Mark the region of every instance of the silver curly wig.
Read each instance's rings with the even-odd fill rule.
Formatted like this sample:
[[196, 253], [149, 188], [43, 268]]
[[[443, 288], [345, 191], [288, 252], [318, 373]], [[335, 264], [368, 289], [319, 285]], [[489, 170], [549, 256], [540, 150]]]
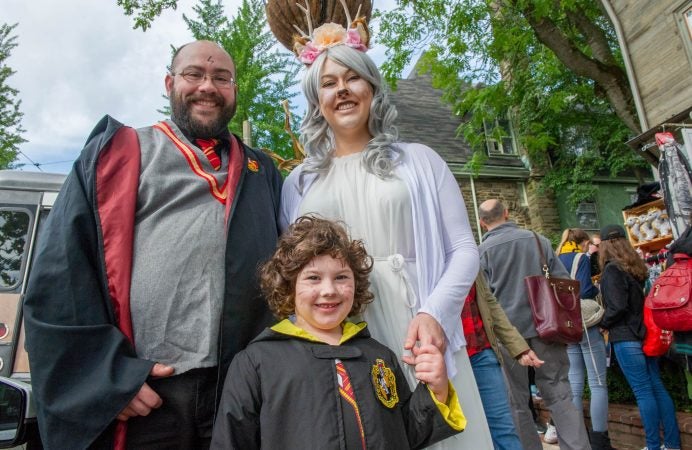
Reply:
[[371, 58], [364, 53], [344, 45], [339, 45], [325, 50], [308, 69], [302, 81], [302, 89], [308, 103], [306, 114], [300, 129], [300, 140], [307, 154], [304, 164], [303, 172], [324, 172], [328, 170], [333, 155], [334, 139], [328, 124], [320, 111], [318, 94], [320, 86], [320, 76], [322, 68], [327, 58], [354, 71], [365, 80], [369, 82], [373, 90], [373, 95], [368, 122], [369, 132], [373, 137], [363, 151], [362, 161], [368, 171], [381, 178], [389, 178], [401, 152], [393, 143], [398, 139], [398, 132], [394, 124], [397, 114], [395, 106], [391, 104], [379, 70]]

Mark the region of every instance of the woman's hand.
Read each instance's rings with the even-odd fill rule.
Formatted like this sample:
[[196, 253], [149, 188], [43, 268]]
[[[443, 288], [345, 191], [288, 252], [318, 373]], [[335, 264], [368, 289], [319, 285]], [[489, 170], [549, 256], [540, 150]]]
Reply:
[[[418, 341], [422, 345], [426, 345], [431, 344], [438, 348], [443, 355], [446, 348], [446, 339], [444, 331], [441, 326], [434, 317], [426, 313], [418, 313], [410, 323], [404, 345], [404, 350], [412, 350]], [[404, 356], [404, 361], [408, 364], [412, 364], [413, 358], [410, 356]]]

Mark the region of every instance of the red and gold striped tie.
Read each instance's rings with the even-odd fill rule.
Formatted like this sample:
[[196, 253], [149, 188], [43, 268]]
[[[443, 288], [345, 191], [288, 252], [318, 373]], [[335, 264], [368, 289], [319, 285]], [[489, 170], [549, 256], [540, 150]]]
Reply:
[[221, 160], [216, 151], [215, 150], [216, 145], [220, 142], [216, 139], [196, 139], [195, 142], [207, 157], [212, 166], [215, 171], [218, 171], [221, 167]]
[[362, 444], [364, 450], [366, 449], [364, 431], [358, 406], [356, 402], [354, 391], [347, 372], [342, 362], [337, 359], [336, 364], [339, 386], [339, 392], [342, 398], [353, 408], [358, 426]]

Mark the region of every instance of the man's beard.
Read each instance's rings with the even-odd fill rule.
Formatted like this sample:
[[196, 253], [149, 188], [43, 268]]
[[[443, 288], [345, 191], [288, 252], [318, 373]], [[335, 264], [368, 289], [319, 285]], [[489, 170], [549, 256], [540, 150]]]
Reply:
[[235, 113], [236, 107], [235, 102], [230, 103], [223, 106], [215, 120], [203, 121], [192, 117], [190, 105], [195, 101], [200, 100], [214, 101], [219, 104], [224, 105], [225, 101], [221, 96], [215, 93], [205, 95], [201, 94], [192, 95], [185, 99], [174, 89], [171, 93], [170, 97], [171, 115], [172, 120], [181, 128], [189, 133], [192, 138], [210, 138], [218, 136], [227, 130], [228, 125]]

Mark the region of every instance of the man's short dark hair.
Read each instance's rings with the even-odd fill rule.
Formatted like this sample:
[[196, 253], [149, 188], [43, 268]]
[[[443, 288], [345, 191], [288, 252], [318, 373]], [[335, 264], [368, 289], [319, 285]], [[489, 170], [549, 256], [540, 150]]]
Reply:
[[174, 52], [171, 59], [170, 65], [168, 68], [168, 72], [173, 72], [173, 68], [175, 63], [175, 61], [182, 49], [188, 45], [190, 43], [186, 43], [177, 48]]

